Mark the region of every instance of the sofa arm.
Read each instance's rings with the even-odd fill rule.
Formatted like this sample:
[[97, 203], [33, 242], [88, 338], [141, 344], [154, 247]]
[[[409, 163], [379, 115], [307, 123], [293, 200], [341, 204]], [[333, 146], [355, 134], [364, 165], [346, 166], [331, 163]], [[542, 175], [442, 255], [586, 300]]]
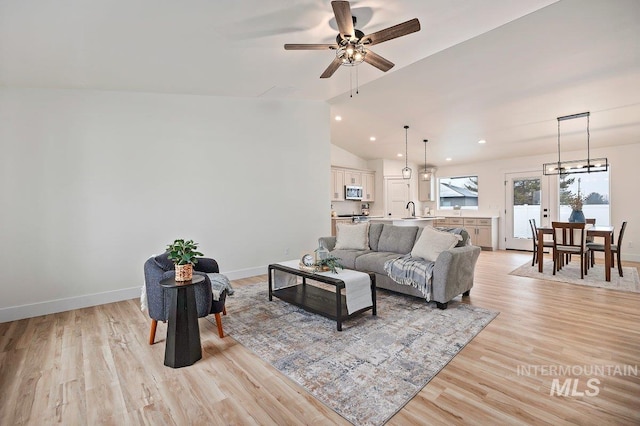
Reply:
[[211, 258], [200, 257], [196, 259], [199, 261], [194, 265], [194, 270], [197, 271], [207, 273], [219, 273], [219, 267], [217, 261]]
[[441, 303], [446, 303], [458, 295], [470, 290], [473, 284], [475, 266], [482, 248], [475, 246], [465, 246], [463, 247], [457, 247], [440, 253], [435, 263], [432, 281], [432, 299]]
[[332, 251], [334, 250], [337, 238], [334, 236], [330, 236], [326, 237], [320, 237], [318, 240], [320, 246], [328, 250], [328, 251]]

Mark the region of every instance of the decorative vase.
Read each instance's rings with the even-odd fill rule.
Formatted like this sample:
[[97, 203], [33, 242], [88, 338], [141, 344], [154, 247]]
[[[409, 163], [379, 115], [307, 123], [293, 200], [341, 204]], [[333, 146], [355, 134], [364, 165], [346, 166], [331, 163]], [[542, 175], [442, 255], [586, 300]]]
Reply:
[[175, 264], [175, 281], [179, 282], [188, 281], [192, 280], [193, 272], [193, 265], [189, 263], [190, 264], [181, 265]]
[[570, 216], [569, 217], [569, 222], [576, 223], [585, 223], [586, 221], [584, 214], [581, 210], [572, 210], [572, 212]]

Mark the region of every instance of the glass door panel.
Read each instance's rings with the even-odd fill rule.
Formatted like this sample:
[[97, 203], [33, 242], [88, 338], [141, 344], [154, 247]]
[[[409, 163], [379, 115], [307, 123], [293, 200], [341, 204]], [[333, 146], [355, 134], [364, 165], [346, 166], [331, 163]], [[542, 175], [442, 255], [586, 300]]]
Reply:
[[542, 210], [546, 208], [545, 200], [543, 196], [546, 183], [541, 173], [537, 172], [530, 173], [518, 173], [506, 174], [507, 178], [505, 182], [507, 191], [506, 198], [506, 234], [505, 245], [507, 249], [528, 250], [533, 250], [532, 233], [529, 221], [531, 219], [535, 219], [539, 227], [543, 222], [542, 220], [548, 212]]

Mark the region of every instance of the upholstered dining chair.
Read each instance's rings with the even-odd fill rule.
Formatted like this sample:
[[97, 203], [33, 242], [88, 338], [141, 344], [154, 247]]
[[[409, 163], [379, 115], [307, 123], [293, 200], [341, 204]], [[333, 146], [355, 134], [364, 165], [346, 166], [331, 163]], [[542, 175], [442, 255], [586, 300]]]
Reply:
[[[596, 225], [596, 218], [586, 218], [585, 221], [585, 223], [594, 226]], [[594, 242], [594, 237], [586, 236], [586, 240], [588, 244], [589, 243]]]
[[[537, 251], [539, 242], [538, 239], [538, 232], [536, 222], [536, 220], [532, 218], [529, 221], [533, 237], [533, 252], [532, 267], [540, 260], [537, 257]], [[543, 247], [553, 248], [553, 241], [542, 241]]]
[[[157, 325], [158, 321], [167, 321], [169, 315], [170, 295], [160, 284], [160, 280], [174, 276], [175, 272], [173, 262], [168, 259], [168, 253], [149, 258], [144, 265], [145, 282], [149, 315], [152, 319], [149, 340], [150, 345], [154, 344]], [[222, 291], [217, 301], [213, 299], [211, 283], [208, 273], [219, 273], [218, 263], [214, 259], [206, 258], [198, 258], [198, 262], [194, 266], [194, 274], [203, 275], [205, 280], [194, 285], [197, 311], [199, 318], [214, 314], [216, 321], [219, 337], [224, 337], [220, 313], [226, 314], [225, 303], [227, 294], [226, 290]]]
[[587, 272], [588, 260], [588, 249], [586, 245], [585, 232], [585, 223], [552, 222], [553, 234], [553, 275], [562, 268], [563, 262], [563, 255], [568, 255], [573, 254], [580, 255], [580, 261], [581, 279], [584, 279], [584, 276]]
[[[621, 256], [622, 242], [627, 223], [625, 220], [622, 224], [618, 238], [617, 244], [611, 244], [611, 252], [612, 260], [615, 253], [617, 260], [617, 265], [620, 278], [623, 277], [623, 272], [621, 264]], [[594, 264], [594, 252], [598, 251], [604, 253], [605, 249], [604, 244], [594, 243], [587, 243], [587, 246], [591, 253], [591, 260], [590, 260], [592, 267]], [[613, 261], [611, 265], [613, 268]]]

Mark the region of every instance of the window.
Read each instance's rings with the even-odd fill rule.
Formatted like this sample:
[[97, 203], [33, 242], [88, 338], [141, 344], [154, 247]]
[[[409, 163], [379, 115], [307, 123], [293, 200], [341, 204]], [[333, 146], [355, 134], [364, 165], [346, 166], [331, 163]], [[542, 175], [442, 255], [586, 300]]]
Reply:
[[582, 210], [584, 214], [585, 218], [596, 218], [596, 225], [610, 226], [609, 179], [609, 171], [604, 172], [572, 174], [571, 173], [560, 175], [559, 184], [559, 220], [563, 221], [567, 221], [572, 211], [571, 200], [578, 197], [582, 200], [583, 204]]
[[478, 209], [478, 176], [461, 176], [463, 177], [438, 178], [439, 194], [439, 199], [438, 201], [440, 209], [452, 209], [458, 206], [462, 209]]

